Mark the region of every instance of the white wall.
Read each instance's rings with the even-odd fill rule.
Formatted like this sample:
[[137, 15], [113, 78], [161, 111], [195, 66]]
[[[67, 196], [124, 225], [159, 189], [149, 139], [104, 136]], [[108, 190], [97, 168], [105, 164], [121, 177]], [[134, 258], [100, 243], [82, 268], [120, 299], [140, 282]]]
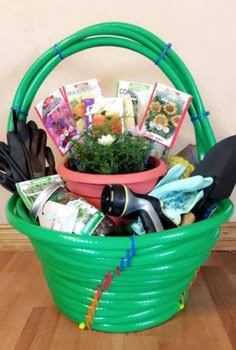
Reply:
[[[57, 42], [86, 26], [105, 21], [120, 21], [132, 23], [143, 27], [151, 31], [167, 42], [172, 42], [174, 51], [179, 54], [192, 73], [201, 92], [206, 108], [211, 111], [210, 119], [218, 141], [228, 136], [236, 133], [235, 115], [236, 47], [236, 27], [235, 22], [236, 4], [234, 0], [219, 1], [201, 0], [196, 1], [186, 0], [169, 0], [161, 1], [153, 0], [139, 1], [89, 0], [85, 1], [59, 0], [42, 0], [35, 2], [28, 0], [15, 1], [11, 0], [6, 1], [0, 0], [2, 4], [0, 15], [0, 42], [1, 46], [0, 71], [0, 111], [1, 117], [0, 140], [5, 140], [8, 114], [16, 88], [27, 69], [38, 57]], [[145, 58], [135, 53], [126, 50], [114, 48], [101, 48], [90, 50], [73, 56], [62, 62], [43, 83], [37, 94], [33, 106], [56, 88], [64, 84], [95, 77], [100, 80], [104, 89], [104, 94], [113, 96], [115, 89], [115, 83], [117, 79], [125, 79], [146, 82], [151, 82], [155, 80], [169, 84], [168, 80], [157, 67]], [[175, 147], [176, 152], [186, 144], [194, 142], [192, 127], [190, 122], [186, 120]], [[0, 223], [6, 223], [4, 209], [9, 193], [0, 187], [1, 208], [0, 217]], [[36, 118], [32, 107], [29, 118]], [[231, 199], [236, 203], [236, 192], [234, 192]], [[55, 150], [58, 163], [61, 158]], [[236, 213], [230, 220], [236, 221]]]

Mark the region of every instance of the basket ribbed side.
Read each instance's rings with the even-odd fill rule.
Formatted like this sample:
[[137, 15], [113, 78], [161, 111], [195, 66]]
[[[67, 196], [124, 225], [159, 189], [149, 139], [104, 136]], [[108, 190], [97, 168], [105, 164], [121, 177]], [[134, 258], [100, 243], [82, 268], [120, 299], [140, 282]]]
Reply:
[[[210, 253], [211, 249], [219, 238], [219, 225], [225, 221], [231, 214], [233, 209], [230, 200], [222, 202], [214, 216], [206, 221], [197, 223], [184, 227], [138, 237], [81, 237], [43, 229], [32, 222], [20, 200], [14, 195], [9, 201], [7, 209], [7, 214], [9, 222], [29, 237], [42, 264], [45, 277], [56, 305], [67, 317], [76, 322], [86, 322], [98, 287], [101, 286], [101, 296], [96, 307], [93, 307], [90, 326], [93, 329], [110, 332], [124, 332], [137, 331], [157, 325], [164, 322], [181, 310], [189, 288], [199, 267], [206, 261]], [[108, 287], [104, 289], [103, 284], [109, 271], [112, 277]], [[121, 271], [121, 257], [124, 264]], [[118, 267], [121, 272], [116, 275]], [[130, 259], [126, 258], [129, 251]]]

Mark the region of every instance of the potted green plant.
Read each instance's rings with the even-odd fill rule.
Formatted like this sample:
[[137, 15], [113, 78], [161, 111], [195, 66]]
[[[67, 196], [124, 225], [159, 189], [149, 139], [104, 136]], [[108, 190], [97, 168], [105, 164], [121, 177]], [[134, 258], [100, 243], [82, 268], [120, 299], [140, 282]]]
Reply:
[[89, 129], [84, 131], [79, 139], [72, 140], [73, 145], [66, 160], [59, 165], [58, 172], [64, 179], [69, 189], [85, 198], [92, 204], [100, 208], [100, 198], [103, 187], [107, 184], [125, 184], [134, 191], [140, 193], [146, 193], [152, 190], [160, 177], [164, 175], [167, 169], [165, 162], [158, 158], [150, 156], [153, 143], [139, 134], [129, 131], [121, 132], [120, 119], [113, 116], [103, 116], [102, 120], [98, 123], [98, 118], [94, 119], [96, 123], [93, 123]]

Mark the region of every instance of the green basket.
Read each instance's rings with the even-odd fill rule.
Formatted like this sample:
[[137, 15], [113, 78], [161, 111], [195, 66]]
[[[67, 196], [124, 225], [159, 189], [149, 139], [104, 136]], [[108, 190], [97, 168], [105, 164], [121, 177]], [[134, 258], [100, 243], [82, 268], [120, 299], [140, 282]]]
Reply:
[[[17, 196], [13, 195], [8, 201], [6, 212], [9, 223], [19, 231], [28, 236], [43, 267], [43, 271], [53, 298], [59, 310], [71, 320], [96, 330], [110, 332], [127, 332], [143, 330], [163, 323], [182, 310], [188, 297], [188, 292], [196, 276], [198, 269], [207, 259], [219, 236], [219, 227], [230, 218], [233, 212], [233, 205], [229, 199], [221, 201], [211, 218], [187, 226], [136, 237], [84, 237], [48, 230], [34, 224], [22, 202]], [[215, 143], [215, 138], [207, 117], [201, 97], [192, 76], [182, 61], [170, 47], [155, 35], [144, 29], [131, 24], [111, 22], [90, 26], [63, 40], [47, 51], [32, 65], [23, 78], [16, 92], [12, 108], [18, 111], [19, 118], [25, 119], [34, 98], [40, 86], [51, 71], [65, 58], [77, 52], [99, 46], [115, 46], [130, 49], [143, 55], [159, 66], [177, 89], [188, 93], [194, 97], [188, 110], [194, 126], [198, 155], [201, 160], [206, 153]], [[12, 111], [9, 116], [8, 131], [13, 130]]]

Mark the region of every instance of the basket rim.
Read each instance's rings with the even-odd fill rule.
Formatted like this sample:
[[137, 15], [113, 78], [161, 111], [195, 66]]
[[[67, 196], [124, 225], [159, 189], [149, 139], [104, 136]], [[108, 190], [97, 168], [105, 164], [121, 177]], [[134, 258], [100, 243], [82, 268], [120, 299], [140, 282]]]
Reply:
[[[118, 248], [117, 246], [113, 247], [114, 241], [114, 237], [107, 236], [104, 241], [104, 237], [94, 236], [81, 236], [64, 233], [40, 227], [33, 222], [26, 210], [21, 199], [15, 194], [8, 199], [6, 210], [6, 215], [8, 220], [11, 225], [31, 239], [61, 244], [68, 246], [72, 245], [77, 246], [83, 245], [90, 247], [94, 244], [98, 247], [102, 247], [105, 249]], [[226, 199], [219, 202], [217, 211], [212, 216], [205, 220], [194, 223], [190, 225], [174, 228], [161, 232], [138, 236], [135, 238], [141, 246], [148, 246], [154, 244], [162, 244], [180, 241], [187, 238], [201, 236], [202, 232], [207, 232], [218, 228], [231, 217], [234, 209], [233, 203], [230, 199]], [[116, 237], [120, 243], [121, 247], [125, 248], [131, 237]]]

